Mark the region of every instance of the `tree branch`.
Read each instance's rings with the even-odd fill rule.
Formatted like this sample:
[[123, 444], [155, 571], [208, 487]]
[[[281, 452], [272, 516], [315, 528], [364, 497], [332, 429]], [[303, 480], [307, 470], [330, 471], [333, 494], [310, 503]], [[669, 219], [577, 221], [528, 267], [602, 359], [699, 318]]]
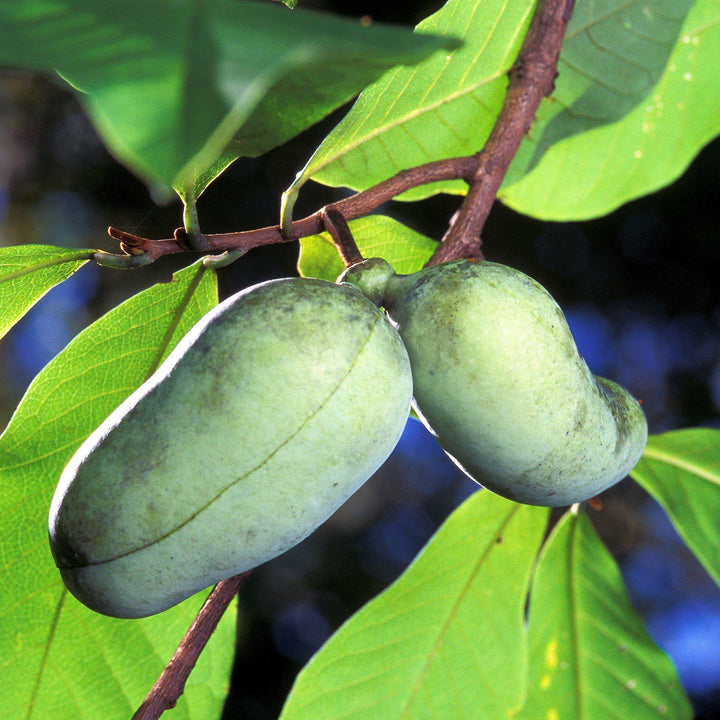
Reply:
[[166, 255], [192, 250], [207, 253], [220, 253], [230, 250], [246, 251], [259, 246], [294, 241], [325, 230], [328, 209], [337, 218], [336, 210], [347, 221], [367, 215], [381, 205], [411, 189], [425, 184], [456, 179], [466, 180], [470, 187], [461, 207], [452, 220], [448, 231], [428, 264], [434, 264], [463, 257], [481, 258], [481, 232], [506, 172], [520, 144], [530, 128], [541, 101], [552, 92], [557, 74], [557, 63], [566, 29], [574, 6], [574, 0], [540, 0], [515, 63], [509, 72], [509, 84], [503, 106], [484, 148], [473, 156], [436, 161], [402, 171], [377, 185], [343, 200], [328, 205], [307, 217], [293, 222], [288, 235], [284, 237], [278, 225], [248, 231], [196, 236], [191, 244], [183, 228], [177, 228], [173, 238], [154, 240], [137, 236], [112, 227], [108, 229], [110, 236], [119, 241], [123, 253], [137, 258], [127, 261], [121, 256], [98, 255], [103, 264], [116, 267], [136, 267]]
[[482, 258], [481, 233], [505, 174], [523, 139], [530, 128], [542, 99], [552, 92], [557, 74], [557, 64], [566, 28], [573, 11], [574, 0], [540, 0], [515, 63], [509, 72], [509, 84], [503, 106], [484, 148], [477, 155], [478, 167], [470, 183], [469, 191], [442, 242], [428, 263], [429, 265], [463, 257]]
[[[293, 241], [322, 232], [325, 228], [323, 217], [325, 210], [331, 208], [340, 212], [346, 221], [365, 216], [381, 205], [406, 191], [424, 184], [446, 180], [461, 179], [468, 181], [475, 175], [478, 160], [472, 156], [437, 161], [405, 170], [369, 189], [337, 202], [328, 205], [307, 217], [293, 222], [291, 226], [291, 235], [283, 236], [278, 225], [253, 230], [220, 234], [200, 235], [196, 240], [195, 249], [202, 252], [215, 253], [236, 249], [247, 250], [260, 246]], [[121, 249], [128, 255], [143, 255], [149, 258], [148, 262], [169, 254], [186, 252], [190, 249], [183, 228], [177, 228], [173, 238], [154, 240], [141, 237], [110, 227], [108, 231], [109, 235], [120, 242]]]
[[157, 720], [164, 711], [174, 707], [184, 690], [185, 684], [200, 655], [225, 611], [250, 572], [248, 571], [217, 584], [208, 597], [174, 654], [140, 707], [133, 716], [132, 720]]

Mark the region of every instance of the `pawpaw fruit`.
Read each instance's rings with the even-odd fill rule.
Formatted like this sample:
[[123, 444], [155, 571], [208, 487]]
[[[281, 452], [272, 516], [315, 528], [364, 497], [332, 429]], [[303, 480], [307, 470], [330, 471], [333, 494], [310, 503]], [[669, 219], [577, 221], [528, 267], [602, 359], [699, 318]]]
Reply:
[[356, 289], [318, 280], [294, 278], [267, 282], [238, 293], [216, 307], [189, 332], [149, 380], [120, 405], [80, 447], [63, 472], [51, 506], [49, 528], [51, 550], [66, 585], [79, 600], [100, 613], [120, 617], [142, 617], [162, 611], [211, 584], [266, 562], [301, 541], [327, 518], [384, 462], [398, 441], [408, 416], [412, 393], [411, 374], [405, 346], [383, 313]]
[[492, 262], [455, 261], [433, 266], [407, 276], [396, 275], [385, 261], [374, 258], [350, 267], [339, 280], [357, 286], [386, 310], [397, 327], [409, 353], [414, 383], [414, 406], [420, 418], [437, 437], [444, 450], [471, 478], [498, 494], [523, 503], [559, 507], [589, 499], [624, 478], [640, 458], [647, 440], [647, 423], [640, 405], [626, 390], [612, 381], [594, 376], [579, 353], [560, 306], [540, 284], [518, 270]]

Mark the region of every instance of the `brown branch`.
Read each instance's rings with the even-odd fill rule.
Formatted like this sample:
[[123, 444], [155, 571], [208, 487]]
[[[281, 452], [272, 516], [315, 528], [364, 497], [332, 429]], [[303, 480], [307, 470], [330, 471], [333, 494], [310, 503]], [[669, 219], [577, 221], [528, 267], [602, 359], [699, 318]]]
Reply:
[[[470, 180], [475, 174], [478, 160], [472, 156], [437, 161], [405, 170], [369, 189], [327, 206], [307, 217], [293, 222], [291, 226], [291, 235], [283, 236], [278, 225], [247, 231], [220, 234], [200, 235], [197, 239], [197, 249], [202, 252], [216, 253], [228, 250], [242, 249], [246, 251], [259, 246], [293, 241], [322, 232], [325, 228], [322, 213], [329, 207], [340, 212], [346, 221], [365, 216], [378, 207], [410, 189], [429, 183], [455, 179]], [[147, 255], [151, 261], [168, 254], [187, 252], [189, 249], [183, 228], [178, 228], [173, 238], [154, 240], [141, 237], [110, 227], [108, 231], [109, 235], [120, 242], [121, 249], [128, 255]]]
[[574, 0], [539, 0], [530, 26], [515, 63], [509, 72], [509, 83], [503, 106], [485, 146], [477, 155], [478, 165], [475, 175], [470, 182], [470, 188], [443, 241], [427, 264], [436, 264], [461, 257], [482, 258], [481, 233], [505, 174], [523, 139], [530, 128], [542, 99], [552, 92], [557, 74], [557, 64], [566, 29], [574, 6]]
[[248, 571], [217, 584], [206, 600], [173, 656], [140, 707], [133, 716], [132, 720], [156, 720], [166, 710], [174, 707], [184, 690], [185, 684], [200, 655], [228, 606], [249, 574]]

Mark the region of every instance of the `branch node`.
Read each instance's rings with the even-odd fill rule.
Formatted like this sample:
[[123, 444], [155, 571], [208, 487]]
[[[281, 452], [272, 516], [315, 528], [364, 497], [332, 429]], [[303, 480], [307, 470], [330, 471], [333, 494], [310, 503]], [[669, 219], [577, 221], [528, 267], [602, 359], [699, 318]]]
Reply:
[[109, 236], [120, 242], [123, 247], [123, 251], [131, 255], [140, 255], [144, 253], [144, 246], [147, 241], [143, 238], [110, 226], [107, 230]]
[[173, 236], [175, 243], [184, 251], [188, 252], [192, 250], [189, 240], [187, 232], [184, 227], [179, 227], [174, 230]]

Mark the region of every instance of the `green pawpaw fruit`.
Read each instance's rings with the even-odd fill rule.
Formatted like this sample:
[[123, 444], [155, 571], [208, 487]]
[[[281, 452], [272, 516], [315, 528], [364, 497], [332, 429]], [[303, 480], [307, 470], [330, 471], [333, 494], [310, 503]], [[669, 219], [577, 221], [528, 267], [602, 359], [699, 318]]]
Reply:
[[311, 279], [289, 279], [264, 283], [231, 297], [199, 321], [157, 371], [87, 439], [64, 470], [50, 509], [50, 547], [66, 585], [79, 600], [98, 612], [119, 617], [141, 617], [160, 612], [213, 583], [259, 565], [296, 545], [336, 510], [382, 464], [400, 438], [409, 410], [413, 390], [409, 362], [402, 341], [383, 313], [356, 289]]
[[493, 262], [457, 261], [430, 267], [409, 276], [396, 276], [385, 261], [374, 259], [350, 267], [339, 280], [361, 287], [373, 301], [384, 306], [407, 346], [413, 373], [415, 410], [449, 455], [470, 476], [490, 490], [521, 503], [559, 507], [589, 499], [624, 478], [640, 458], [647, 440], [647, 423], [641, 407], [626, 390], [610, 380], [594, 377], [579, 353], [560, 307], [543, 287], [522, 272]]

